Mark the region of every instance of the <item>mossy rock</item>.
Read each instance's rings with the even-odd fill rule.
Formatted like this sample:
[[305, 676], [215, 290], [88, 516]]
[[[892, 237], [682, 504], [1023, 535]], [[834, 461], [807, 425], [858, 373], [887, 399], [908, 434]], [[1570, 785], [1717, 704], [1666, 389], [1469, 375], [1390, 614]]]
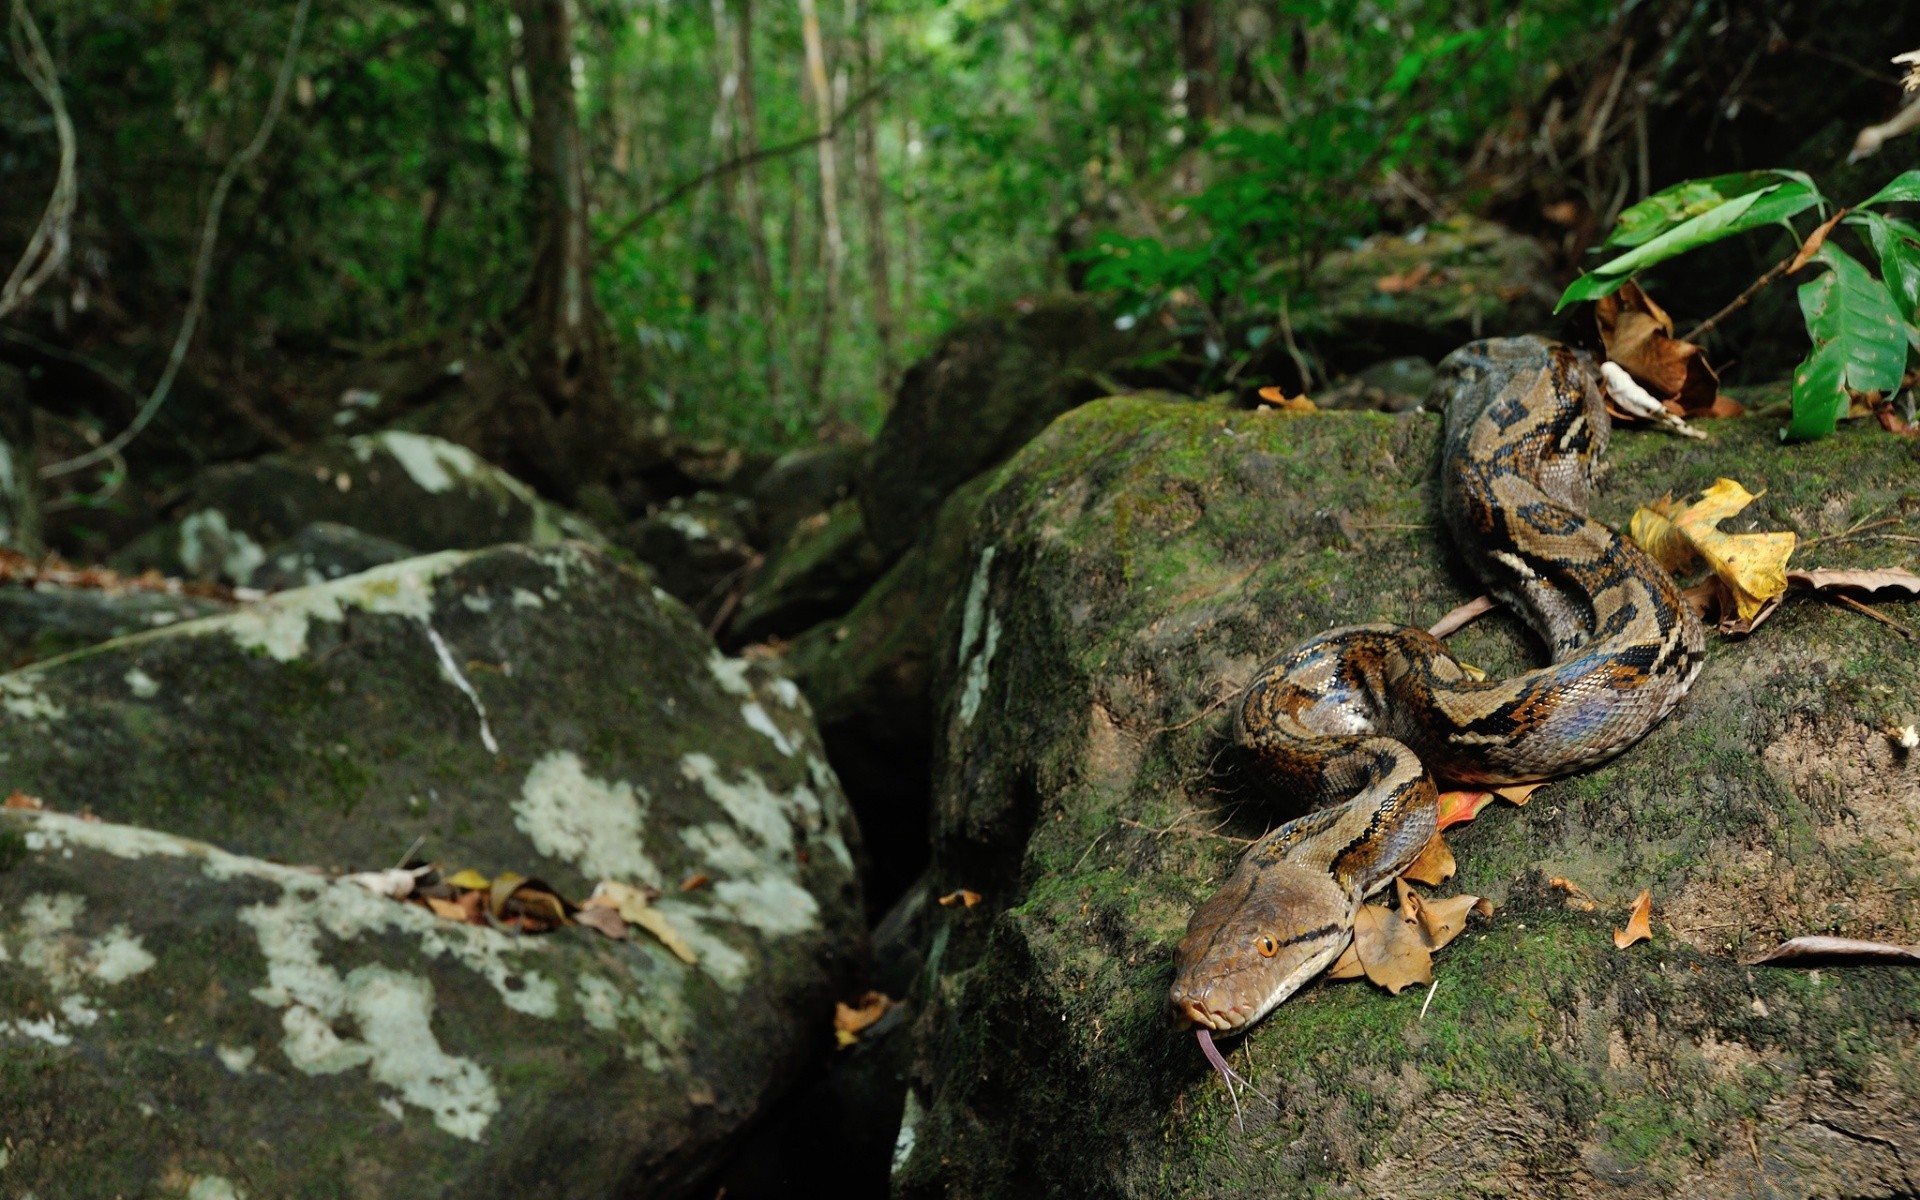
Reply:
[[858, 817], [872, 858], [867, 876], [869, 901], [883, 909], [922, 871], [926, 863], [933, 714], [930, 683], [944, 617], [964, 586], [968, 563], [966, 552], [981, 501], [995, 480], [990, 471], [953, 493], [919, 541], [846, 613], [808, 629], [795, 639], [784, 655], [785, 667], [810, 702], [831, 762]]
[[478, 548], [511, 542], [541, 543], [570, 538], [599, 543], [605, 539], [586, 521], [536, 496], [526, 485], [453, 442], [420, 434], [390, 431], [325, 443], [305, 450], [212, 468], [197, 477], [174, 519], [152, 530], [110, 557], [116, 567], [131, 572], [154, 568], [168, 575], [241, 584], [268, 558], [267, 548], [289, 540], [315, 522], [333, 522], [421, 552]]
[[1117, 390], [1115, 380], [1139, 362], [1168, 347], [1169, 338], [1152, 322], [1117, 330], [1113, 317], [1086, 296], [1061, 296], [1029, 302], [961, 324], [907, 372], [873, 448], [860, 488], [860, 503], [871, 538], [889, 560], [909, 548], [952, 490], [1013, 454], [1062, 412]]
[[[853, 824], [796, 688], [754, 665], [722, 657], [681, 606], [599, 552], [571, 543], [433, 555], [267, 599], [233, 613], [135, 636], [0, 677], [0, 787], [103, 822], [10, 813], [0, 836], [0, 1079], [10, 1119], [9, 1187], [63, 1196], [161, 1195], [179, 1174], [220, 1176], [254, 1196], [387, 1196], [422, 1185], [460, 1195], [516, 1195], [537, 1184], [569, 1196], [676, 1195], [814, 1052], [865, 939]], [[422, 856], [491, 877], [514, 870], [579, 901], [603, 878], [663, 889], [657, 907], [698, 952], [691, 968], [643, 935], [619, 944], [575, 928], [520, 938], [468, 928], [309, 872], [390, 867], [419, 837]], [[47, 964], [100, 956], [101, 939], [144, 946], [140, 981], [119, 987]], [[51, 904], [71, 915], [61, 924], [33, 915]]]
[[1296, 317], [1296, 328], [1336, 369], [1352, 371], [1390, 356], [1419, 355], [1435, 361], [1470, 338], [1522, 333], [1541, 328], [1550, 316], [1558, 294], [1542, 245], [1531, 238], [1481, 218], [1461, 216], [1428, 224], [1409, 234], [1382, 234], [1326, 257], [1312, 275], [1314, 305]]
[[848, 499], [801, 522], [753, 574], [727, 631], [735, 643], [791, 636], [824, 619], [847, 611], [880, 576], [886, 566], [882, 553], [871, 540], [855, 501]]
[[159, 590], [62, 587], [40, 581], [33, 587], [0, 587], [0, 672], [130, 634], [232, 610], [232, 602]]
[[730, 592], [740, 583], [755, 555], [747, 530], [752, 506], [744, 498], [708, 490], [668, 501], [646, 517], [627, 526], [615, 538], [615, 544], [651, 567], [661, 588], [690, 607], [704, 623], [716, 617]]
[[[1498, 804], [1450, 835], [1462, 872], [1447, 889], [1495, 898], [1499, 911], [1435, 958], [1436, 987], [1390, 996], [1363, 983], [1313, 984], [1227, 1051], [1279, 1110], [1247, 1097], [1245, 1126], [1167, 1004], [1174, 948], [1192, 910], [1232, 870], [1243, 845], [1294, 811], [1230, 768], [1227, 731], [1232, 698], [1267, 657], [1324, 628], [1374, 619], [1426, 625], [1475, 592], [1431, 523], [1437, 417], [1335, 412], [1293, 417], [1111, 399], [1069, 413], [1001, 472], [970, 548], [971, 577], [936, 659], [933, 894], [972, 888], [984, 901], [937, 912], [895, 1187], [899, 1197], [1893, 1196], [1911, 1194], [1920, 1112], [1920, 974], [1881, 966], [1812, 973], [1741, 965], [1786, 936], [1815, 933], [1920, 942], [1920, 755], [1900, 752], [1884, 731], [1920, 720], [1920, 657], [1897, 632], [1835, 605], [1796, 599], [1746, 641], [1714, 639], [1702, 679], [1672, 717], [1612, 765], [1544, 788], [1523, 809]], [[1619, 525], [1637, 503], [1734, 477], [1764, 496], [1730, 526], [1796, 530], [1809, 540], [1797, 566], [1911, 565], [1920, 528], [1920, 447], [1856, 422], [1825, 442], [1781, 448], [1775, 421], [1711, 422], [1711, 442], [1618, 433], [1598, 516]], [[1501, 675], [1537, 662], [1528, 638], [1509, 618], [1485, 618], [1452, 639], [1462, 657]], [[1654, 941], [1618, 952], [1609, 937], [1642, 887], [1654, 892]], [[1599, 902], [1581, 912], [1553, 879], [1571, 879]], [[1888, 602], [1886, 613], [1913, 625], [1920, 605]]]

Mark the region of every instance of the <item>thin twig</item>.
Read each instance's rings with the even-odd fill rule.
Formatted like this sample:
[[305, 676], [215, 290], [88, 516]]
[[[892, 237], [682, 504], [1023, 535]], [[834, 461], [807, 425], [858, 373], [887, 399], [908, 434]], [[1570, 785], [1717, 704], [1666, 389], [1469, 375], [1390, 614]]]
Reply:
[[883, 80], [848, 102], [827, 127], [814, 133], [770, 147], [765, 147], [714, 165], [671, 187], [657, 199], [644, 207], [598, 243], [594, 251], [595, 258], [600, 258], [653, 219], [686, 197], [714, 180], [768, 160], [800, 152], [836, 136], [849, 119], [868, 103], [885, 92], [891, 81]]
[[1822, 593], [1826, 598], [1858, 612], [1893, 629], [1909, 640], [1915, 639], [1917, 635], [1912, 628], [1885, 615], [1870, 606], [1839, 593]]
[[1806, 540], [1800, 543], [1800, 549], [1824, 542], [1847, 539], [1867, 530], [1878, 528], [1887, 525], [1901, 523], [1902, 517], [1889, 517], [1878, 520], [1869, 520], [1855, 525], [1843, 531]]
[[59, 163], [54, 188], [45, 209], [17, 265], [0, 288], [0, 319], [26, 305], [41, 286], [66, 263], [70, 246], [71, 223], [77, 206], [77, 140], [58, 80], [56, 68], [23, 0], [12, 0], [10, 29], [15, 56], [25, 76], [51, 109], [59, 147]]
[[82, 455], [40, 468], [42, 478], [56, 478], [113, 458], [148, 426], [170, 393], [203, 312], [220, 218], [228, 195], [241, 170], [251, 164], [264, 149], [281, 114], [293, 80], [298, 51], [312, 0], [300, 0], [269, 103], [254, 137], [230, 158], [214, 186], [201, 231], [188, 305], [160, 379], [128, 427], [110, 441]]
[[1698, 324], [1682, 336], [1681, 341], [1697, 343], [1701, 336], [1712, 329], [1725, 318], [1746, 305], [1760, 291], [1786, 273], [1798, 257], [1799, 251], [1797, 246], [1795, 252], [1784, 258], [1757, 279], [1723, 308]]

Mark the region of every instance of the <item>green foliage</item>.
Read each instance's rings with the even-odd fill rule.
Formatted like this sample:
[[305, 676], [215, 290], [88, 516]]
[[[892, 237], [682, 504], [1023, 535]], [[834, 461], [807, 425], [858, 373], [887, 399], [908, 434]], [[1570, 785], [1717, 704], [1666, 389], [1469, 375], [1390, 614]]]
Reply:
[[[1849, 211], [1841, 224], [1861, 230], [1882, 270], [1879, 277], [1831, 239], [1824, 242], [1808, 261], [1828, 270], [1799, 288], [1798, 299], [1813, 349], [1793, 373], [1791, 418], [1782, 437], [1807, 440], [1831, 434], [1850, 406], [1849, 393], [1894, 392], [1904, 378], [1910, 347], [1920, 346], [1920, 228], [1873, 210], [1879, 205], [1920, 201], [1920, 169], [1901, 174]], [[1754, 229], [1782, 224], [1799, 243], [1802, 236], [1791, 220], [1813, 208], [1823, 215], [1830, 205], [1810, 178], [1798, 171], [1770, 170], [1684, 181], [1623, 211], [1612, 233], [1594, 252], [1624, 250], [1584, 274], [1567, 288], [1556, 308], [1609, 295], [1640, 271], [1699, 248]]]

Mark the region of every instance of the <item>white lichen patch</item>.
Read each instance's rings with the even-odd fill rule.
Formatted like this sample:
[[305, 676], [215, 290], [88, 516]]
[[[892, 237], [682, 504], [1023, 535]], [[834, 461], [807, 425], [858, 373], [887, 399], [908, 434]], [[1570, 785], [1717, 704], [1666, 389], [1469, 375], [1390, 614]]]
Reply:
[[790, 709], [804, 709], [805, 700], [799, 688], [792, 680], [785, 678], [776, 678], [769, 683], [768, 689], [781, 704]]
[[17, 961], [21, 967], [38, 975], [57, 1011], [32, 1021], [0, 1022], [0, 1033], [31, 1037], [56, 1045], [70, 1044], [72, 1030], [96, 1025], [102, 1014], [99, 997], [93, 994], [93, 986], [114, 987], [152, 968], [156, 960], [124, 924], [116, 925], [90, 942], [75, 930], [86, 907], [85, 897], [70, 893], [35, 893], [22, 901], [15, 915], [11, 951], [7, 947], [3, 929], [0, 925], [0, 961]]
[[400, 431], [387, 431], [382, 433], [353, 438], [349, 444], [359, 461], [365, 463], [371, 462], [376, 451], [383, 451], [396, 461], [417, 487], [430, 494], [443, 494], [460, 482], [478, 477], [500, 474], [466, 447], [436, 437]]
[[186, 516], [179, 525], [178, 557], [189, 576], [208, 578], [220, 576], [236, 583], [243, 583], [267, 558], [265, 550], [245, 532], [231, 527], [225, 514], [217, 509], [204, 509]]
[[591, 879], [662, 886], [662, 873], [645, 852], [643, 837], [649, 796], [626, 781], [601, 781], [587, 774], [579, 757], [570, 751], [552, 751], [538, 760], [530, 771], [513, 806], [516, 827], [528, 835], [540, 853], [569, 862]]
[[716, 649], [709, 652], [708, 663], [709, 669], [722, 690], [734, 695], [747, 698], [753, 697], [754, 690], [746, 675], [751, 664], [745, 659], [727, 657]]
[[742, 705], [741, 712], [745, 723], [751, 728], [769, 738], [782, 755], [793, 756], [798, 748], [777, 725], [763, 706], [756, 700]]
[[981, 651], [968, 664], [959, 707], [959, 717], [963, 726], [972, 723], [984, 698], [992, 660], [997, 648], [1001, 627], [998, 614], [989, 614]]
[[544, 608], [546, 602], [540, 595], [524, 588], [515, 588], [512, 593], [512, 600], [515, 607], [521, 609], [531, 609], [535, 610]]
[[196, 1176], [187, 1191], [185, 1200], [246, 1200], [246, 1193], [224, 1177], [213, 1175]]
[[237, 1046], [215, 1045], [215, 1054], [224, 1067], [236, 1075], [245, 1075], [251, 1067], [257, 1056], [256, 1050], [250, 1046]]
[[983, 549], [975, 571], [970, 581], [964, 604], [962, 628], [955, 665], [964, 665], [974, 649], [980, 635], [990, 581], [991, 567], [997, 548], [990, 545]]
[[0, 676], [0, 708], [13, 716], [26, 720], [50, 721], [63, 719], [66, 715], [66, 709], [42, 693], [38, 686], [38, 673], [31, 668]]
[[891, 1174], [897, 1177], [902, 1173], [910, 1162], [917, 1138], [917, 1128], [924, 1116], [924, 1112], [915, 1092], [909, 1087], [905, 1100], [900, 1127], [897, 1133], [891, 1163]]
[[159, 693], [159, 683], [138, 667], [133, 667], [126, 672], [123, 678], [133, 696], [140, 699], [149, 699]]
[[342, 622], [350, 609], [378, 615], [400, 615], [425, 622], [432, 615], [434, 581], [474, 558], [474, 551], [448, 551], [392, 563], [334, 581], [273, 595], [226, 615], [203, 620], [184, 627], [201, 634], [224, 632], [245, 648], [262, 650], [278, 661], [291, 661], [304, 655], [311, 621]]
[[473, 613], [486, 613], [491, 611], [493, 607], [493, 598], [485, 594], [466, 594], [461, 597], [462, 606]]

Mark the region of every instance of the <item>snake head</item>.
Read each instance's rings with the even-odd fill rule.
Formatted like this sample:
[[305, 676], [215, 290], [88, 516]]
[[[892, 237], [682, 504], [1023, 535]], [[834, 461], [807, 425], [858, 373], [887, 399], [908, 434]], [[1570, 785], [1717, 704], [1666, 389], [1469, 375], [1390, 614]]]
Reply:
[[1172, 1004], [1186, 1019], [1216, 1032], [1230, 1032], [1253, 1024], [1329, 965], [1349, 943], [1358, 896], [1323, 866], [1283, 860], [1260, 863], [1257, 851], [1246, 859], [1225, 886], [1196, 910], [1176, 951], [1176, 975], [1171, 995]]

